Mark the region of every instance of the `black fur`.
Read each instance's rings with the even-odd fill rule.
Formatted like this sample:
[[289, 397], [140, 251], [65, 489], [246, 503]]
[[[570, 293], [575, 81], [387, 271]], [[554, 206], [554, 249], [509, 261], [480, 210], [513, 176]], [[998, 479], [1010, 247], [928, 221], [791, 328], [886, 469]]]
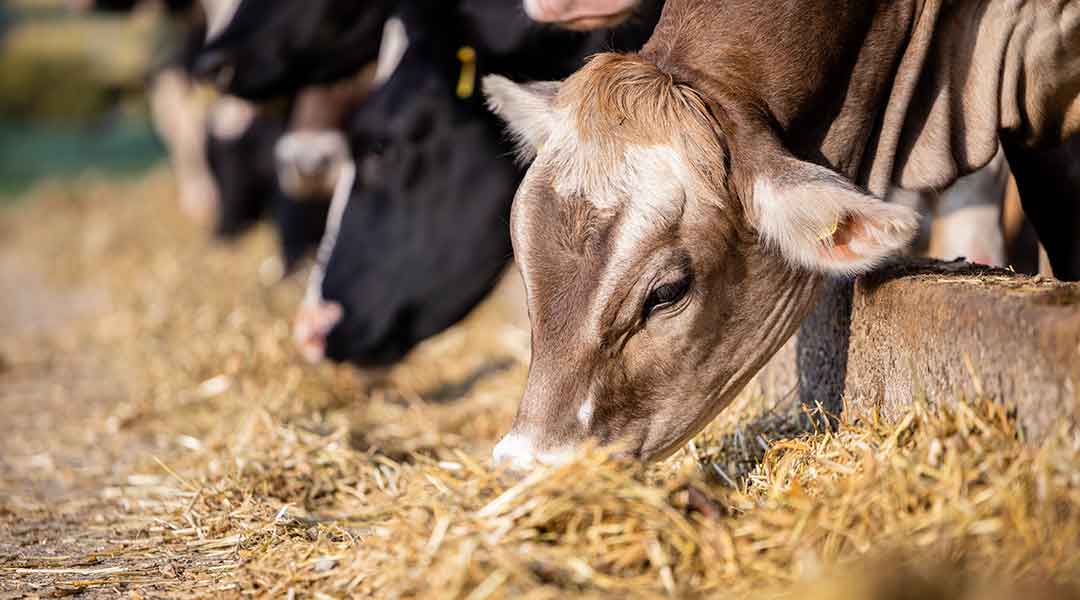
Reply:
[[242, 0], [229, 24], [201, 52], [195, 68], [196, 75], [218, 83], [224, 92], [254, 100], [262, 100], [277, 96], [290, 95], [305, 86], [330, 82], [352, 75], [377, 57], [383, 25], [395, 3], [389, 0], [275, 0], [271, 3], [264, 0]]
[[[421, 0], [400, 5], [411, 45], [393, 76], [364, 104], [351, 121], [348, 132], [358, 172], [343, 219], [340, 236], [326, 264], [322, 297], [343, 304], [345, 319], [328, 335], [326, 351], [329, 358], [364, 365], [381, 365], [395, 362], [421, 341], [449, 327], [466, 315], [490, 290], [511, 258], [508, 221], [511, 203], [522, 173], [512, 158], [513, 150], [499, 121], [485, 109], [479, 86], [482, 75], [499, 72], [522, 80], [563, 78], [581, 65], [586, 57], [602, 50], [636, 48], [645, 42], [660, 11], [657, 5], [645, 17], [618, 32], [570, 33], [535, 25], [521, 13], [520, 2], [503, 0]], [[466, 99], [457, 98], [456, 89], [462, 67], [456, 54], [464, 44], [476, 48], [478, 56], [474, 95]]]
[[236, 139], [220, 139], [209, 133], [207, 139], [207, 157], [211, 171], [218, 185], [220, 203], [214, 233], [221, 239], [231, 239], [244, 232], [264, 216], [271, 219], [278, 233], [282, 257], [287, 271], [292, 271], [300, 260], [315, 247], [321, 237], [326, 219], [327, 204], [319, 202], [297, 202], [287, 197], [279, 187], [275, 167], [274, 146], [285, 130], [287, 114], [262, 109], [249, 127]]

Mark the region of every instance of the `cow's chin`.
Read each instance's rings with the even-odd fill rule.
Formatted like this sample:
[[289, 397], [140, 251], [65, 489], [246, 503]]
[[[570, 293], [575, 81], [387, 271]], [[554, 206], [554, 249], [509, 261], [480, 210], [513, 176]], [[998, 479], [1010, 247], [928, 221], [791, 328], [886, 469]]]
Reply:
[[[660, 418], [648, 429], [636, 456], [644, 462], [651, 463], [658, 462], [669, 458], [682, 448], [716, 418], [719, 413], [731, 403], [745, 385], [730, 381], [718, 387], [718, 394], [705, 396], [700, 404], [690, 403], [695, 409], [682, 412], [678, 415], [673, 415], [668, 419]], [[687, 421], [682, 418], [688, 414], [694, 417]], [[671, 428], [670, 423], [678, 423], [675, 428]], [[679, 405], [686, 407], [685, 403]]]
[[625, 10], [620, 12], [607, 15], [590, 15], [578, 17], [568, 20], [555, 23], [560, 27], [574, 31], [589, 31], [599, 29], [613, 28], [623, 23], [633, 14], [633, 10]]

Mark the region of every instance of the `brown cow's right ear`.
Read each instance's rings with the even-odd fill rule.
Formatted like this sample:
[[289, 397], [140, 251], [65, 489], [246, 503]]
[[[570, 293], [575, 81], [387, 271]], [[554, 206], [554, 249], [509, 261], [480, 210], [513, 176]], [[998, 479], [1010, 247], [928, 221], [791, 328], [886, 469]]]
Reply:
[[774, 247], [789, 261], [818, 272], [836, 275], [857, 275], [869, 270], [889, 256], [905, 248], [917, 230], [918, 218], [916, 211], [901, 205], [888, 203], [861, 190], [840, 174], [826, 167], [795, 158], [771, 133], [754, 137], [756, 157], [741, 178], [752, 186], [747, 207], [749, 219], [765, 243]]
[[510, 131], [517, 144], [518, 158], [524, 162], [532, 160], [538, 151], [547, 141], [553, 128], [554, 115], [553, 102], [561, 82], [535, 82], [524, 84], [519, 84], [498, 75], [488, 75], [483, 80], [483, 88], [489, 108], [507, 123]]

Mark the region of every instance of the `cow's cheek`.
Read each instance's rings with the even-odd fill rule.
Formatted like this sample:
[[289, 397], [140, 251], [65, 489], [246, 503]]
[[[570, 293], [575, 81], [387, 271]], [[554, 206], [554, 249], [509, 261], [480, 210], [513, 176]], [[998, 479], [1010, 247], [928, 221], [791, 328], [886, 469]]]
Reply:
[[624, 347], [620, 362], [622, 369], [611, 374], [612, 388], [619, 390], [621, 399], [634, 398], [636, 412], [643, 416], [647, 415], [664, 400], [663, 396], [667, 394], [672, 377], [681, 377], [679, 352], [673, 352], [673, 344], [678, 344], [678, 340], [673, 338], [673, 332], [665, 328], [655, 332], [646, 328], [630, 339]]
[[643, 329], [628, 339], [621, 349], [618, 360], [622, 367], [625, 382], [640, 380], [645, 377], [656, 365], [657, 356], [656, 351], [656, 339]]

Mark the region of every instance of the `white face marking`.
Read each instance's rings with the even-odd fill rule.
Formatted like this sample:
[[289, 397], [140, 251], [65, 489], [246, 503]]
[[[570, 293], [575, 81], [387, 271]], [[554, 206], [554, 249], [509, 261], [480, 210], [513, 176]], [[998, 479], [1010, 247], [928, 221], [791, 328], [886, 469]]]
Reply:
[[574, 456], [575, 452], [572, 448], [561, 450], [537, 453], [531, 440], [517, 434], [512, 433], [505, 436], [494, 448], [492, 454], [493, 462], [495, 466], [507, 465], [513, 470], [521, 471], [530, 469], [539, 464], [555, 466], [566, 463]]
[[[691, 172], [672, 146], [632, 146], [626, 149], [624, 162], [616, 167], [612, 185], [603, 190], [593, 190], [584, 196], [600, 209], [621, 210], [623, 215], [614, 239], [611, 256], [632, 256], [641, 245], [667, 223], [679, 219], [684, 203], [694, 195], [695, 184]], [[623, 279], [623, 269], [615, 265], [601, 276], [590, 314], [599, 316], [616, 292], [627, 284]], [[600, 320], [590, 318], [587, 335], [597, 338], [602, 334], [596, 329]]]
[[209, 122], [209, 128], [212, 135], [216, 138], [223, 140], [233, 140], [242, 136], [251, 125], [257, 114], [256, 106], [251, 102], [232, 96], [221, 96], [210, 109]]
[[314, 196], [321, 200], [332, 193], [344, 164], [350, 161], [347, 141], [341, 131], [331, 130], [303, 130], [289, 132], [279, 139], [274, 148], [278, 181], [283, 191], [297, 200], [305, 199], [309, 196]]
[[594, 412], [594, 403], [591, 398], [587, 398], [580, 406], [577, 414], [577, 418], [579, 422], [583, 427], [588, 428], [591, 423]]
[[378, 86], [390, 78], [400, 63], [408, 47], [408, 36], [403, 23], [397, 16], [388, 20], [384, 26], [373, 83]]
[[492, 454], [493, 462], [496, 466], [507, 464], [511, 469], [520, 470], [530, 468], [535, 460], [531, 442], [521, 436], [511, 433], [502, 438], [493, 449]]
[[305, 130], [289, 132], [282, 136], [275, 145], [275, 158], [280, 162], [300, 163], [321, 157], [336, 159], [347, 156], [348, 147], [346, 139], [340, 131], [334, 130]]
[[317, 251], [316, 262], [310, 274], [303, 303], [308, 304], [322, 303], [322, 286], [325, 275], [325, 269], [336, 243], [339, 233], [344, 210], [346, 209], [355, 178], [355, 162], [349, 161], [343, 167], [337, 182], [331, 202], [324, 232]]

